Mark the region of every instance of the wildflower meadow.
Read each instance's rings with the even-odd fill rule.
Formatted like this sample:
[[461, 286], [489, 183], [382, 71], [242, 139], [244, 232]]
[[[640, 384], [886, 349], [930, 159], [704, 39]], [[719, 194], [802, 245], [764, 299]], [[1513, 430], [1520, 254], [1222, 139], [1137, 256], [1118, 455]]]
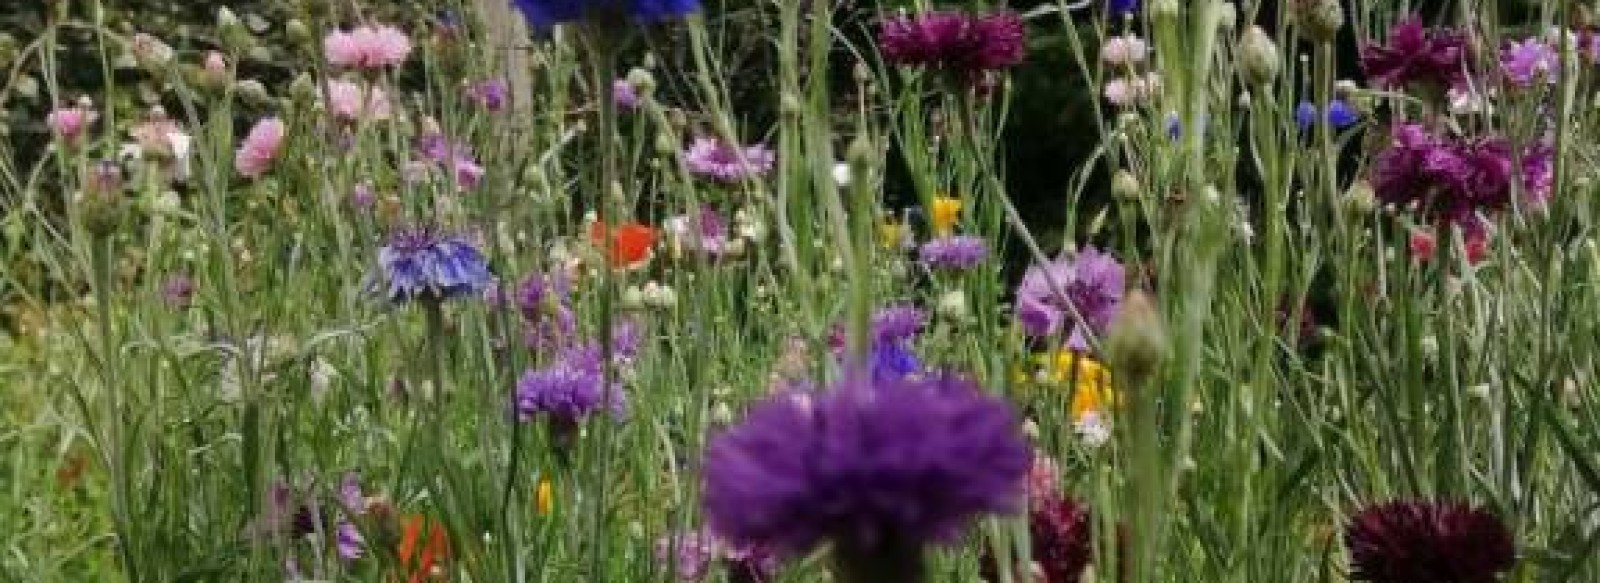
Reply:
[[[1, 1], [0, 66], [0, 428], [0, 582], [1097, 583], [1596, 583], [1600, 574], [1600, 3], [1585, 1], [1097, 0], [284, 0], [207, 2], [203, 24], [157, 29], [158, 17], [112, 20], [136, 0]], [[1025, 119], [1055, 119], [1072, 151], [1039, 151]]]

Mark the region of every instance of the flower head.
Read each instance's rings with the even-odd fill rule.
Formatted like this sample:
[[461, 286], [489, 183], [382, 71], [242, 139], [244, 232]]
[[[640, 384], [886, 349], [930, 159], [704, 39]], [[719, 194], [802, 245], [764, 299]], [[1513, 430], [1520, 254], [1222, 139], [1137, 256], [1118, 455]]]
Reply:
[[1456, 85], [1465, 78], [1467, 52], [1465, 37], [1459, 32], [1449, 29], [1425, 29], [1421, 17], [1413, 15], [1399, 23], [1390, 31], [1386, 45], [1368, 44], [1361, 48], [1361, 66], [1375, 87], [1387, 89], [1402, 89], [1409, 85], [1418, 84], [1429, 85], [1441, 91]]
[[402, 303], [418, 300], [438, 300], [481, 295], [489, 286], [491, 275], [485, 258], [472, 244], [461, 238], [443, 236], [429, 229], [414, 229], [398, 232], [380, 249], [378, 258], [383, 277], [386, 296], [391, 302]]
[[620, 16], [638, 22], [653, 22], [685, 16], [699, 9], [699, 0], [512, 0], [515, 5], [533, 28], [546, 28], [552, 25], [573, 22], [588, 18], [609, 18]]
[[1365, 508], [1352, 518], [1344, 533], [1344, 540], [1351, 557], [1353, 579], [1373, 583], [1494, 583], [1515, 563], [1515, 548], [1511, 533], [1497, 517], [1485, 510], [1458, 503], [1419, 501], [1392, 501]]
[[1132, 34], [1107, 38], [1101, 48], [1101, 60], [1108, 65], [1115, 67], [1129, 67], [1140, 64], [1146, 60], [1148, 53], [1148, 45], [1141, 37]]
[[690, 172], [712, 180], [724, 183], [736, 183], [757, 178], [769, 172], [775, 163], [775, 154], [763, 145], [740, 147], [715, 138], [702, 137], [696, 139], [685, 154], [685, 162]]
[[1022, 61], [1025, 53], [1025, 33], [1022, 20], [1016, 13], [1008, 11], [980, 14], [949, 10], [891, 17], [882, 21], [878, 40], [885, 59], [894, 64], [949, 72], [960, 76], [968, 82], [977, 82], [986, 74], [1014, 66]]
[[258, 121], [249, 132], [236, 153], [235, 166], [240, 175], [249, 178], [258, 178], [270, 169], [277, 156], [285, 135], [285, 126], [282, 121], [275, 117], [270, 117]]
[[1530, 37], [1519, 42], [1514, 41], [1508, 44], [1501, 52], [1501, 71], [1512, 84], [1521, 87], [1527, 87], [1541, 81], [1552, 85], [1558, 81], [1561, 68], [1561, 57], [1549, 44], [1537, 37]]
[[376, 121], [389, 120], [392, 115], [392, 107], [386, 92], [381, 87], [374, 85], [369, 86], [346, 80], [338, 79], [327, 81], [326, 108], [336, 118], [350, 123], [363, 120]]
[[1024, 478], [1032, 459], [1009, 405], [984, 394], [972, 383], [945, 376], [870, 382], [857, 372], [830, 391], [816, 396], [780, 395], [756, 407], [742, 423], [713, 438], [706, 453], [704, 502], [711, 529], [735, 544], [764, 547], [788, 555], [802, 554], [828, 540], [846, 551], [871, 553], [873, 548], [917, 548], [926, 543], [953, 541], [978, 515], [1019, 511], [1024, 499]]
[[1508, 143], [1500, 138], [1463, 139], [1432, 134], [1416, 123], [1395, 127], [1391, 145], [1377, 155], [1373, 163], [1371, 181], [1375, 193], [1382, 202], [1415, 209], [1431, 221], [1447, 221], [1474, 226], [1482, 214], [1505, 208], [1511, 204], [1514, 165], [1522, 164], [1524, 168], [1524, 185], [1536, 203], [1548, 194], [1548, 173], [1544, 171], [1549, 152], [1537, 146], [1525, 157], [1515, 157]]
[[1329, 103], [1325, 113], [1319, 116], [1319, 109], [1316, 104], [1309, 101], [1304, 101], [1299, 104], [1296, 110], [1296, 122], [1302, 132], [1309, 131], [1318, 124], [1325, 121], [1336, 130], [1343, 130], [1357, 123], [1360, 119], [1360, 114], [1346, 102], [1335, 99]]
[[928, 209], [929, 215], [929, 221], [935, 234], [939, 236], [945, 236], [951, 234], [959, 221], [963, 206], [962, 199], [946, 196], [933, 197]]
[[[1029, 514], [1029, 538], [1031, 545], [1030, 555], [1034, 563], [1031, 570], [1035, 571], [1035, 577], [1025, 577], [1029, 570], [1019, 570], [1011, 580], [1022, 582], [1051, 583], [1078, 583], [1093, 559], [1093, 543], [1089, 513], [1081, 504], [1057, 495], [1049, 495], [1034, 502]], [[992, 555], [985, 553], [983, 564], [984, 579], [992, 583], [1000, 581], [997, 564]]]
[[58, 140], [67, 145], [74, 145], [81, 138], [88, 128], [98, 117], [98, 113], [88, 106], [80, 105], [78, 106], [57, 109], [48, 114], [46, 118], [46, 124]]
[[684, 215], [668, 219], [664, 225], [664, 229], [669, 235], [676, 248], [693, 252], [701, 253], [713, 258], [725, 256], [733, 252], [735, 246], [727, 220], [710, 205], [702, 205], [697, 216]]
[[632, 110], [638, 108], [640, 104], [640, 97], [633, 83], [624, 78], [620, 78], [613, 81], [612, 100], [620, 108], [626, 110]]
[[636, 267], [650, 259], [656, 240], [656, 231], [649, 226], [637, 223], [627, 223], [610, 229], [598, 220], [590, 225], [589, 233], [590, 241], [604, 252], [612, 268], [625, 269]]
[[574, 424], [601, 410], [609, 410], [619, 417], [624, 414], [626, 406], [621, 386], [614, 385], [606, 389], [601, 371], [563, 362], [549, 367], [525, 372], [517, 382], [515, 408], [519, 421], [530, 421], [537, 416], [544, 415], [562, 424]]
[[187, 308], [191, 304], [195, 291], [195, 284], [191, 278], [181, 273], [168, 278], [162, 287], [162, 296], [165, 303], [170, 307], [177, 309]]
[[341, 67], [375, 69], [399, 65], [405, 61], [412, 48], [410, 38], [401, 30], [392, 26], [380, 24], [376, 25], [363, 25], [349, 31], [334, 30], [324, 38], [324, 53], [330, 64]]
[[721, 540], [711, 532], [702, 530], [697, 532], [681, 532], [658, 540], [656, 546], [656, 557], [663, 563], [674, 565], [676, 578], [680, 581], [690, 582], [702, 580], [709, 574], [713, 566], [719, 563], [725, 566], [728, 571], [728, 581], [735, 583], [760, 583], [771, 581], [779, 567], [775, 556], [758, 548], [737, 548]]
[[[1104, 333], [1116, 314], [1125, 290], [1125, 269], [1116, 259], [1091, 247], [1083, 250], [1069, 258], [1061, 258], [1046, 264], [1033, 266], [1026, 273], [1017, 291], [1017, 313], [1024, 332], [1033, 337], [1048, 337], [1070, 331], [1068, 346], [1080, 350], [1088, 348], [1090, 336]], [[1074, 313], [1082, 319], [1082, 326], [1074, 319]]]
[[983, 237], [972, 235], [956, 235], [930, 240], [919, 248], [919, 258], [922, 263], [933, 269], [952, 271], [961, 271], [973, 269], [983, 262], [988, 257], [988, 243]]
[[407, 583], [420, 583], [437, 579], [450, 555], [450, 545], [448, 533], [440, 521], [419, 515], [413, 515], [405, 519], [402, 524], [402, 535], [396, 550], [396, 557], [399, 561]]
[[467, 91], [468, 99], [478, 107], [489, 112], [499, 112], [504, 110], [508, 104], [510, 88], [508, 83], [503, 79], [496, 78], [485, 80], [471, 85]]

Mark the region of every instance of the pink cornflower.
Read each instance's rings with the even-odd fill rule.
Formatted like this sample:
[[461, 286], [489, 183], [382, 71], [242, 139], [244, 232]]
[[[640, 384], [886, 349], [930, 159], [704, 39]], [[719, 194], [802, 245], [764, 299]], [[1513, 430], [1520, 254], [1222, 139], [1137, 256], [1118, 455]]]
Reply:
[[236, 153], [235, 166], [240, 174], [248, 178], [257, 178], [270, 169], [278, 153], [285, 135], [285, 127], [282, 121], [274, 116], [258, 121], [249, 133]]
[[695, 140], [685, 155], [685, 162], [692, 173], [724, 183], [734, 183], [759, 177], [770, 171], [775, 162], [775, 154], [763, 145], [754, 145], [740, 148], [737, 144], [728, 144], [719, 139], [703, 137]]
[[1160, 78], [1156, 74], [1150, 73], [1143, 77], [1123, 77], [1113, 79], [1107, 82], [1103, 94], [1107, 101], [1119, 107], [1127, 108], [1136, 106], [1145, 102], [1159, 89]]
[[405, 61], [412, 47], [409, 37], [401, 30], [391, 25], [362, 25], [350, 31], [336, 30], [328, 34], [323, 41], [327, 60], [335, 66], [374, 69], [399, 65]]
[[1501, 71], [1512, 84], [1521, 87], [1528, 87], [1540, 81], [1549, 84], [1558, 83], [1561, 66], [1561, 56], [1548, 44], [1536, 37], [1531, 37], [1519, 42], [1511, 42], [1501, 52]]
[[87, 104], [80, 104], [73, 107], [59, 108], [51, 112], [46, 119], [47, 124], [58, 140], [67, 145], [75, 145], [83, 135], [90, 124], [97, 120], [99, 114]]
[[1145, 61], [1148, 53], [1148, 47], [1145, 41], [1136, 35], [1131, 34], [1107, 39], [1102, 46], [1101, 55], [1102, 61], [1109, 65], [1118, 67], [1135, 65]]
[[343, 80], [330, 80], [327, 89], [327, 108], [334, 117], [347, 121], [358, 121], [363, 119], [377, 121], [388, 120], [391, 116], [391, 105], [386, 93], [378, 86], [367, 87], [354, 82]]

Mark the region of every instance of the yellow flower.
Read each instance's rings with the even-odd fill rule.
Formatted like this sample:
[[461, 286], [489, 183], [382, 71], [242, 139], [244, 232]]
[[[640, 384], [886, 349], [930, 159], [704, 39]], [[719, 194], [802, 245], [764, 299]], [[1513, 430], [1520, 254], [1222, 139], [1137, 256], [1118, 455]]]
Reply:
[[1039, 378], [1044, 382], [1055, 385], [1064, 385], [1071, 398], [1070, 409], [1071, 419], [1075, 422], [1081, 421], [1084, 415], [1092, 412], [1104, 415], [1113, 407], [1119, 404], [1119, 398], [1112, 386], [1110, 373], [1103, 364], [1090, 357], [1063, 348], [1053, 354], [1042, 354], [1035, 357], [1042, 373]]
[[878, 228], [878, 233], [881, 243], [885, 248], [896, 249], [904, 247], [906, 238], [906, 229], [904, 224], [893, 220], [887, 220], [880, 224]]
[[945, 236], [952, 233], [955, 225], [959, 221], [963, 205], [959, 198], [940, 196], [932, 200], [929, 210], [929, 219], [934, 233], [939, 236]]
[[541, 477], [536, 489], [536, 507], [539, 515], [546, 516], [552, 513], [553, 509], [553, 487], [551, 482], [547, 479]]

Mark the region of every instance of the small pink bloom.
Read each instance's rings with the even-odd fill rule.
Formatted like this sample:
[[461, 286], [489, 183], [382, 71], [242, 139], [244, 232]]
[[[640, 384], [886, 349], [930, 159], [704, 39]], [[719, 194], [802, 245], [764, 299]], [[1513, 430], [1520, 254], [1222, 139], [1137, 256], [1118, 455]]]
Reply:
[[1136, 106], [1146, 101], [1159, 87], [1159, 77], [1152, 73], [1145, 77], [1120, 77], [1108, 81], [1104, 90], [1104, 97], [1115, 106], [1126, 108]]
[[363, 25], [350, 31], [336, 30], [328, 34], [323, 41], [326, 59], [333, 65], [345, 67], [374, 69], [399, 65], [405, 61], [412, 47], [409, 37], [400, 29], [387, 25]]
[[98, 113], [87, 106], [80, 105], [73, 107], [56, 109], [47, 116], [46, 121], [48, 126], [60, 141], [68, 145], [74, 145], [80, 139], [87, 129], [98, 117]]
[[1130, 35], [1108, 38], [1102, 46], [1101, 58], [1106, 64], [1119, 67], [1136, 65], [1143, 62], [1147, 58], [1148, 48], [1144, 40], [1134, 35]]
[[327, 108], [333, 116], [342, 120], [355, 122], [364, 118], [370, 120], [388, 120], [391, 115], [391, 106], [386, 94], [381, 88], [376, 86], [366, 87], [354, 82], [343, 80], [333, 80], [328, 82], [327, 93]]
[[225, 57], [222, 53], [215, 51], [211, 51], [206, 54], [203, 64], [204, 77], [208, 82], [219, 85], [225, 82], [229, 76], [229, 66]]
[[282, 121], [275, 117], [270, 117], [259, 121], [253, 127], [236, 153], [235, 166], [240, 174], [248, 178], [256, 178], [267, 172], [271, 167], [278, 153], [285, 135], [285, 127]]
[[1409, 244], [1410, 253], [1413, 259], [1419, 262], [1426, 262], [1431, 260], [1436, 250], [1436, 241], [1433, 235], [1427, 231], [1419, 230], [1413, 232], [1410, 237]]
[[622, 109], [629, 110], [636, 109], [639, 105], [639, 98], [633, 84], [624, 79], [618, 79], [613, 82], [613, 100], [616, 105]]

